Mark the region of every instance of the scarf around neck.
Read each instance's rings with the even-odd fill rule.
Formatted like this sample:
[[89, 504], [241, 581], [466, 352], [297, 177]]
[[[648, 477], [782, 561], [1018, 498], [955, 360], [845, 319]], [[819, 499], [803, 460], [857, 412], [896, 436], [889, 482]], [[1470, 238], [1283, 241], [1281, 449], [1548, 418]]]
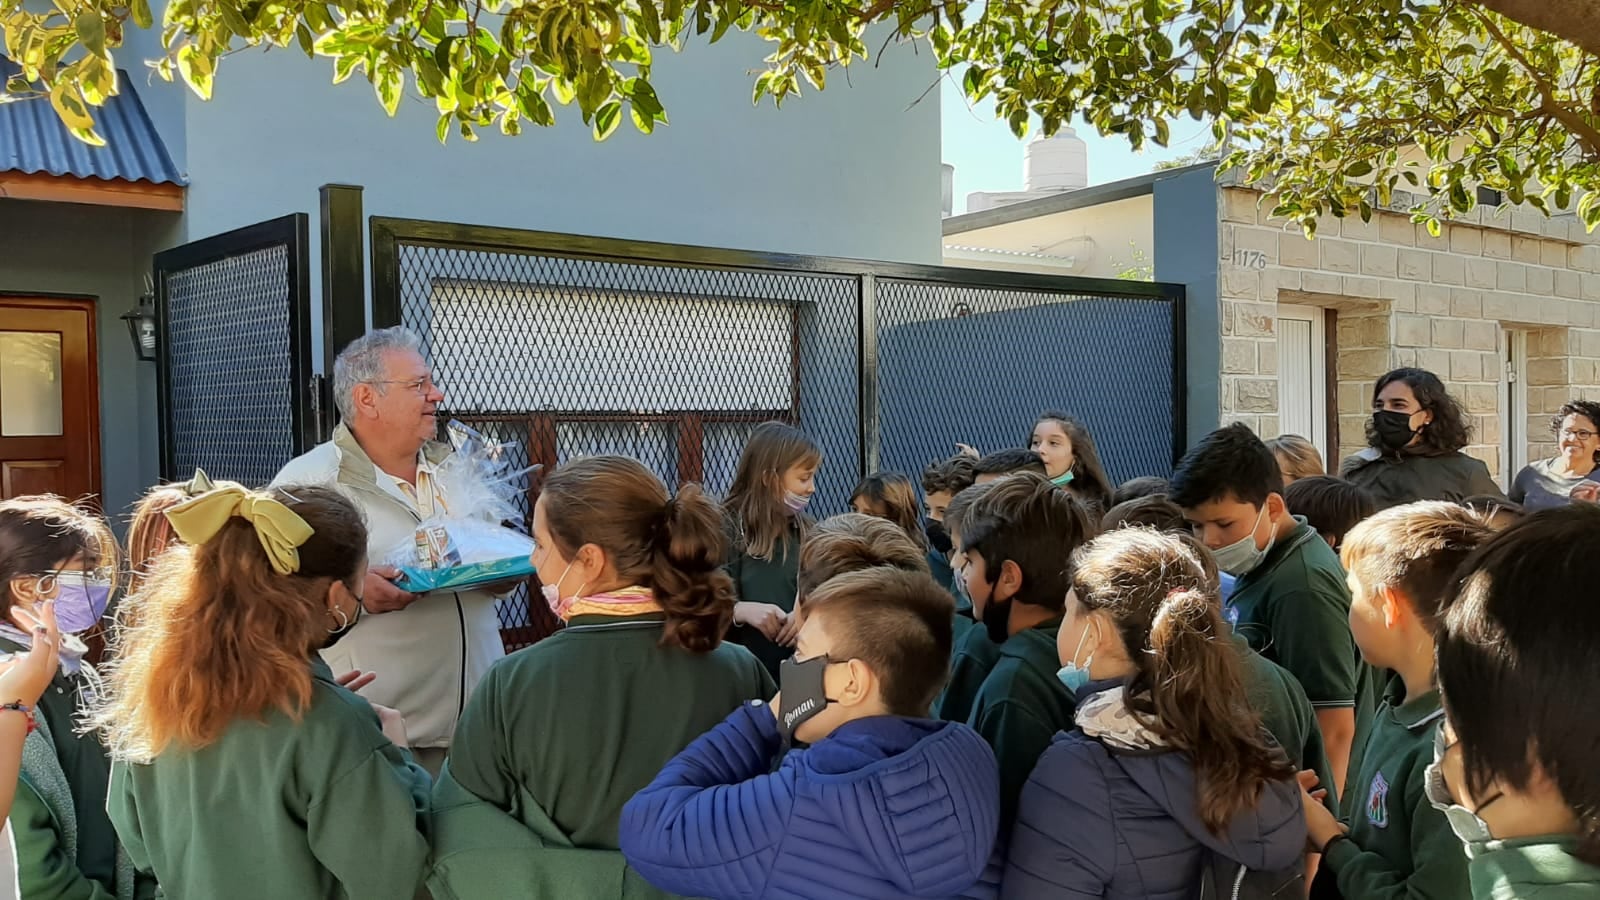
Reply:
[[615, 617], [624, 617], [663, 612], [662, 607], [656, 602], [652, 589], [640, 586], [631, 586], [609, 592], [572, 598], [565, 603], [565, 608], [556, 612], [566, 622], [577, 616], [592, 615]]
[[1075, 714], [1075, 722], [1085, 734], [1118, 749], [1135, 751], [1157, 749], [1167, 747], [1167, 742], [1144, 724], [1127, 706], [1124, 686], [1118, 685], [1085, 698], [1079, 704]]

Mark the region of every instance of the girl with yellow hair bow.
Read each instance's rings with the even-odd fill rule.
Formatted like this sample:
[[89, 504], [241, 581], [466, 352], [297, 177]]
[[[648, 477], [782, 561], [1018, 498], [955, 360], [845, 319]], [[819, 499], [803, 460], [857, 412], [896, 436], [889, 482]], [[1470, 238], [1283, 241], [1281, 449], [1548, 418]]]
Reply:
[[287, 898], [409, 899], [420, 882], [428, 849], [424, 829], [430, 780], [407, 752], [404, 725], [395, 711], [373, 706], [347, 690], [348, 678], [335, 679], [317, 652], [347, 632], [360, 615], [368, 539], [360, 511], [333, 488], [291, 487], [259, 492], [223, 482], [165, 511], [172, 530], [185, 543], [159, 555], [138, 592], [127, 600], [116, 660], [109, 671], [105, 703], [95, 717], [114, 756], [108, 810], [137, 867], [157, 876], [167, 896], [264, 900]]

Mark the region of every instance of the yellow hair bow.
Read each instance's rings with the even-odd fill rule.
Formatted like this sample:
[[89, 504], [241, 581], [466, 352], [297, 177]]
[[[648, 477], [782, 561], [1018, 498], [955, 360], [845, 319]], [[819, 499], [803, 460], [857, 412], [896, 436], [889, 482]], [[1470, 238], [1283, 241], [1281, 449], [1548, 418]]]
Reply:
[[216, 486], [202, 469], [197, 468], [193, 476], [189, 481], [175, 486], [191, 498], [213, 490]]
[[306, 543], [315, 532], [304, 519], [276, 499], [251, 492], [237, 484], [223, 483], [208, 492], [185, 501], [167, 510], [165, 514], [175, 533], [188, 544], [200, 545], [213, 538], [230, 519], [237, 516], [250, 522], [275, 571], [283, 575], [295, 574], [299, 569], [298, 547]]

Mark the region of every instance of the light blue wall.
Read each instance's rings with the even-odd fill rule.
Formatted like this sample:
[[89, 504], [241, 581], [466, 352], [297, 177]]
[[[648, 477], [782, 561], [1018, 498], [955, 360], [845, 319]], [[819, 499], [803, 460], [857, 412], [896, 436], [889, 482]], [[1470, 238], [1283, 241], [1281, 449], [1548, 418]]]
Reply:
[[1154, 251], [1156, 281], [1182, 283], [1186, 288], [1186, 360], [1188, 407], [1188, 442], [1191, 446], [1219, 425], [1220, 413], [1219, 379], [1221, 347], [1219, 285], [1219, 193], [1214, 168], [1208, 167], [1189, 171], [1154, 183]]
[[[672, 123], [646, 137], [626, 123], [610, 140], [597, 144], [571, 108], [556, 108], [561, 122], [552, 130], [528, 126], [519, 138], [506, 138], [491, 128], [474, 144], [453, 135], [447, 145], [437, 143], [434, 104], [411, 97], [394, 120], [386, 116], [361, 77], [333, 87], [329, 60], [307, 60], [296, 52], [241, 53], [223, 62], [212, 102], [188, 101], [183, 123], [189, 190], [186, 231], [191, 240], [294, 211], [316, 212], [317, 187], [328, 182], [362, 185], [368, 215], [406, 217], [710, 246], [933, 263], [939, 260], [939, 111], [937, 102], [916, 102], [936, 78], [930, 55], [894, 46], [876, 64], [833, 74], [830, 89], [788, 101], [782, 110], [751, 104], [751, 85], [768, 45], [751, 36], [732, 35], [723, 42], [657, 55], [654, 79]], [[321, 256], [314, 237], [313, 264]]]
[[[597, 145], [571, 108], [557, 108], [564, 122], [553, 130], [530, 127], [516, 140], [488, 131], [477, 144], [435, 140], [433, 104], [412, 98], [394, 120], [385, 116], [364, 79], [331, 86], [332, 63], [290, 51], [243, 51], [223, 61], [213, 101], [201, 102], [180, 85], [161, 83], [141, 61], [160, 55], [158, 35], [131, 30], [120, 63], [190, 184], [183, 217], [98, 208], [0, 201], [0, 232], [8, 235], [0, 265], [0, 291], [50, 291], [101, 296], [101, 381], [106, 507], [119, 512], [156, 478], [158, 447], [154, 364], [136, 364], [119, 316], [134, 304], [154, 251], [293, 212], [313, 213], [312, 265], [321, 263], [315, 222], [320, 184], [362, 184], [367, 213], [722, 247], [932, 263], [939, 261], [939, 104], [919, 100], [936, 78], [930, 54], [900, 45], [849, 73], [832, 72], [830, 89], [790, 100], [782, 110], [749, 102], [753, 77], [769, 45], [748, 35], [658, 55], [654, 79], [672, 123], [645, 137], [626, 124], [608, 141]], [[320, 308], [320, 279], [313, 268], [313, 309]], [[320, 328], [316, 327], [312, 357], [320, 369]]]
[[454, 137], [442, 147], [435, 138], [433, 102], [410, 98], [394, 120], [384, 115], [367, 83], [358, 77], [333, 87], [329, 60], [308, 60], [294, 52], [240, 53], [221, 64], [214, 101], [188, 103], [189, 231], [195, 237], [283, 214], [291, 204], [311, 210], [318, 186], [331, 181], [363, 185], [368, 213], [728, 247], [930, 262], [939, 260], [939, 111], [935, 101], [911, 106], [935, 78], [930, 55], [891, 47], [879, 66], [834, 73], [829, 90], [792, 100], [781, 110], [750, 105], [752, 70], [767, 51], [764, 41], [734, 35], [722, 43], [658, 55], [655, 80], [672, 122], [648, 137], [625, 125], [605, 143], [596, 143], [571, 108], [556, 107], [563, 122], [554, 129], [527, 127], [521, 138], [507, 139], [492, 131], [475, 144]]
[[143, 276], [153, 247], [175, 240], [178, 217], [163, 213], [0, 199], [0, 234], [6, 235], [0, 255], [0, 294], [25, 296], [34, 292], [89, 296], [97, 300], [98, 371], [100, 392], [103, 507], [121, 532], [128, 508], [159, 476], [155, 364], [138, 362], [122, 314], [133, 308], [143, 288]]

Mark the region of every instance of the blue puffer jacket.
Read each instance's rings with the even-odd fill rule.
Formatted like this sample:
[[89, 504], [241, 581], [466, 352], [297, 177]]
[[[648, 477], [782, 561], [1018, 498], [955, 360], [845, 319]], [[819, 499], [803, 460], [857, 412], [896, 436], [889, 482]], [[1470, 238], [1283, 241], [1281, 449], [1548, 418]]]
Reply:
[[1187, 754], [1169, 751], [1119, 752], [1078, 729], [1058, 734], [1039, 761], [1023, 791], [1004, 876], [1002, 896], [1011, 900], [1076, 900], [1081, 897], [1114, 900], [1190, 900], [1197, 895], [1203, 851], [1212, 851], [1254, 870], [1276, 871], [1296, 866], [1303, 858], [1306, 836], [1299, 786], [1292, 778], [1267, 785], [1255, 808], [1237, 815], [1223, 835], [1210, 834], [1198, 815], [1196, 778]]
[[998, 777], [995, 759], [985, 741], [963, 724], [882, 716], [850, 722], [809, 748], [788, 753], [775, 773], [771, 765], [782, 746], [775, 719], [765, 703], [745, 705], [667, 764], [659, 776], [623, 808], [620, 847], [631, 865], [653, 885], [676, 894], [725, 900], [748, 898], [989, 898], [996, 896], [999, 866], [991, 862], [998, 825]]

